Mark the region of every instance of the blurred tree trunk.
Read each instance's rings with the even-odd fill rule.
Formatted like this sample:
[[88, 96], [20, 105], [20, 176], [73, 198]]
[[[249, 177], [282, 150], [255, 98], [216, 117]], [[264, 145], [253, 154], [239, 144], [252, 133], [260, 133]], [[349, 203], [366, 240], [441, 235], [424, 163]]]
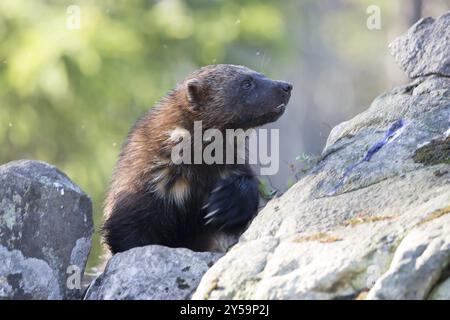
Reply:
[[423, 1], [424, 0], [411, 0], [411, 7], [410, 14], [408, 18], [408, 21], [409, 25], [413, 25], [415, 23], [422, 17]]

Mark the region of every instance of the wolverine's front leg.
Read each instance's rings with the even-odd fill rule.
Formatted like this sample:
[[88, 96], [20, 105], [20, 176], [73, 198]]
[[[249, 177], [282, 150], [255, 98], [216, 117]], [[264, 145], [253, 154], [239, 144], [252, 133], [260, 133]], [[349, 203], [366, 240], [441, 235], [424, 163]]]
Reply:
[[250, 175], [233, 175], [233, 176], [220, 180], [215, 186], [211, 192], [203, 208], [204, 214], [205, 224], [217, 230], [225, 232], [231, 232], [242, 231], [247, 225], [250, 220], [256, 215], [259, 201], [258, 182], [256, 178]]

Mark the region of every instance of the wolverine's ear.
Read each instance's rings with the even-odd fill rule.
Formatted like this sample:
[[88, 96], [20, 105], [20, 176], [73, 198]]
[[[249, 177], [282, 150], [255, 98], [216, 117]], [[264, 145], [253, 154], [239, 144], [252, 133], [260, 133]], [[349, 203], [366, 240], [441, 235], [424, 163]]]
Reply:
[[204, 95], [202, 84], [198, 79], [191, 79], [187, 81], [186, 86], [186, 93], [187, 99], [189, 102], [192, 108], [196, 108], [200, 107], [202, 99], [203, 93]]

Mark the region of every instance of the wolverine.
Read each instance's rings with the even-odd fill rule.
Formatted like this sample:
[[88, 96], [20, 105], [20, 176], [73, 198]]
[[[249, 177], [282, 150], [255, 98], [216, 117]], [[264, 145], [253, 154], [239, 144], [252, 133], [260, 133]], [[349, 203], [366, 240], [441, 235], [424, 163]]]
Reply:
[[215, 129], [224, 134], [227, 129], [250, 129], [275, 121], [283, 114], [291, 95], [292, 85], [288, 82], [272, 80], [262, 74], [242, 66], [219, 64], [204, 67], [192, 73], [136, 122], [122, 148], [105, 201], [105, 220], [101, 230], [103, 241], [112, 254], [136, 247], [154, 244], [172, 247], [184, 247], [196, 251], [226, 251], [239, 237], [257, 213], [259, 200], [258, 181], [248, 163], [174, 163], [170, 151], [187, 134], [193, 135], [195, 122], [202, 121], [202, 130]]

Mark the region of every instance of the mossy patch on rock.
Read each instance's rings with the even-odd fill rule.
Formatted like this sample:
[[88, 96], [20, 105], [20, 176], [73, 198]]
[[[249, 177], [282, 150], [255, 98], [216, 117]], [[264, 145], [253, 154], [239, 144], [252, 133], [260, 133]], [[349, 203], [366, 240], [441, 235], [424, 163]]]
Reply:
[[438, 218], [442, 217], [442, 216], [450, 213], [450, 206], [447, 206], [447, 207], [436, 210], [433, 212], [420, 222], [420, 224], [423, 224], [429, 222]]
[[363, 215], [359, 215], [355, 217], [348, 220], [344, 221], [343, 225], [346, 226], [355, 226], [359, 224], [367, 223], [371, 223], [381, 221], [390, 220], [394, 218], [393, 216], [375, 216]]
[[300, 236], [294, 239], [293, 242], [301, 243], [302, 242], [317, 241], [321, 243], [329, 243], [339, 241], [343, 240], [342, 239], [341, 237], [322, 232], [319, 232], [314, 234], [305, 236]]
[[434, 165], [443, 163], [446, 164], [450, 164], [450, 136], [446, 136], [448, 137], [442, 138], [434, 139], [425, 145], [417, 149], [414, 154], [413, 158], [415, 162], [421, 163], [427, 165]]

